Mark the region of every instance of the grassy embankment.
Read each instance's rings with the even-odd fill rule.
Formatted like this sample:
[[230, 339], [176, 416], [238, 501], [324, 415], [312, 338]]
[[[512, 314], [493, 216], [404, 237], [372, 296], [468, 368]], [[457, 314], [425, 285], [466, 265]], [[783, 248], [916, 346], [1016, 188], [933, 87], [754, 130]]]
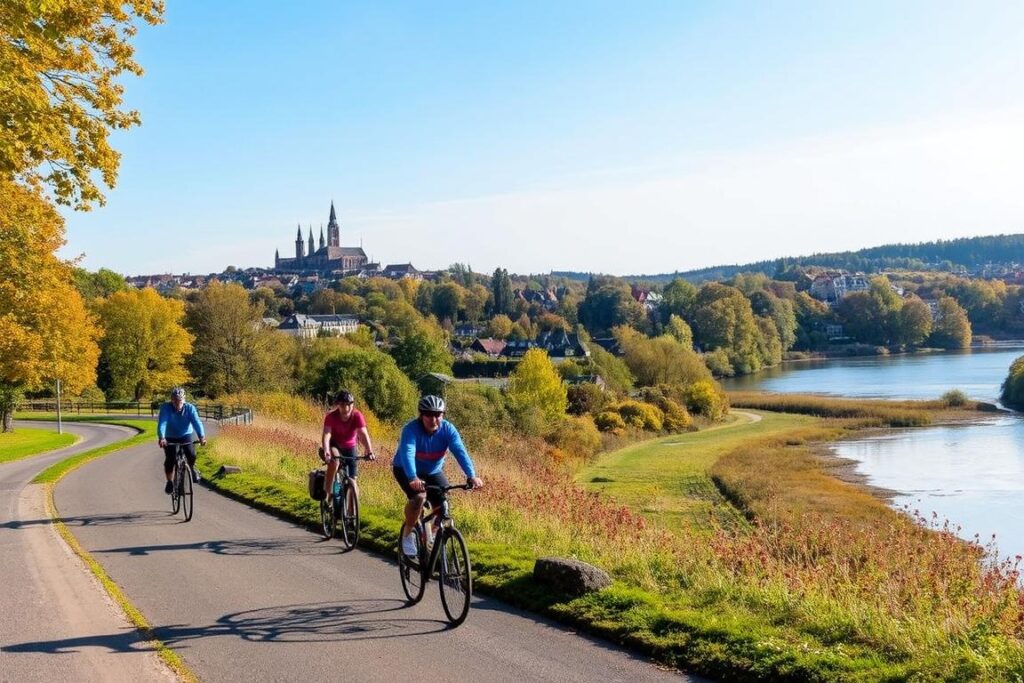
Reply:
[[77, 440], [74, 434], [61, 434], [48, 430], [17, 427], [16, 431], [8, 433], [0, 433], [0, 463], [8, 462], [72, 445]]
[[[553, 460], [541, 442], [495, 434], [466, 434], [488, 487], [454, 499], [454, 512], [470, 543], [479, 588], [649, 652], [665, 663], [731, 680], [1004, 680], [1024, 670], [1020, 599], [1013, 567], [993, 565], [985, 551], [942, 531], [928, 532], [860, 490], [824, 474], [812, 445], [869, 426], [918, 425], [975, 414], [933, 403], [848, 402], [807, 397], [771, 406], [817, 417], [769, 414], [760, 422], [665, 438], [603, 457], [587, 471], [582, 463]], [[289, 412], [287, 421], [259, 418], [256, 426], [224, 428], [201, 464], [211, 473], [221, 464], [239, 464], [244, 472], [210, 482], [230, 494], [315, 526], [316, 509], [305, 493], [305, 473], [314, 466], [319, 412], [279, 399], [280, 405], [255, 406], [258, 415]], [[386, 464], [396, 428], [371, 423], [383, 462], [363, 467], [361, 481], [367, 546], [391, 553], [402, 499]], [[534, 558], [544, 555], [573, 556], [609, 570], [617, 581], [612, 588], [574, 601], [536, 586], [530, 576]], [[737, 395], [733, 401], [742, 405], [766, 399]]]

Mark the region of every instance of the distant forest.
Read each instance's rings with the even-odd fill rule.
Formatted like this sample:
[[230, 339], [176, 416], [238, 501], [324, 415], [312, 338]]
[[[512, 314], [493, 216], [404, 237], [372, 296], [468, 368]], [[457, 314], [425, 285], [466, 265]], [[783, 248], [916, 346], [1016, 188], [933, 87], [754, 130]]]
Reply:
[[[963, 267], [970, 271], [991, 263], [1024, 263], [1024, 234], [1014, 234], [944, 240], [915, 244], [892, 244], [852, 251], [820, 254], [763, 261], [741, 265], [723, 265], [700, 269], [673, 273], [628, 275], [624, 279], [633, 281], [666, 282], [679, 277], [695, 283], [726, 280], [741, 272], [760, 272], [772, 277], [792, 267], [820, 267], [870, 273], [896, 269], [950, 271]], [[551, 274], [581, 280], [587, 280], [591, 274], [568, 271], [558, 271]]]

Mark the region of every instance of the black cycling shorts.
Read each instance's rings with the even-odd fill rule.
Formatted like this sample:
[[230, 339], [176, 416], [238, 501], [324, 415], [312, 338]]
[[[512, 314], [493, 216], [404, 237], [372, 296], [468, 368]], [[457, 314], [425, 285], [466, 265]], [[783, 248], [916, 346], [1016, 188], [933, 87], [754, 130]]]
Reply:
[[[416, 497], [419, 493], [412, 489], [403, 468], [399, 466], [393, 466], [393, 474], [396, 480], [409, 499]], [[425, 475], [418, 477], [428, 486], [447, 486], [450, 484], [442, 471], [436, 474]], [[445, 495], [442, 491], [427, 489], [427, 498], [430, 502], [432, 506], [438, 506], [443, 500]]]
[[[342, 457], [349, 458], [356, 458], [358, 454], [356, 446], [341, 447], [331, 444], [331, 453], [334, 458]], [[339, 460], [339, 471], [343, 466], [347, 474], [351, 479], [357, 477], [357, 470], [358, 460]]]
[[165, 454], [164, 467], [165, 474], [170, 474], [174, 468], [176, 460], [176, 453], [178, 445], [180, 444], [185, 453], [189, 467], [195, 468], [196, 454], [194, 444], [191, 437], [185, 437], [183, 438], [166, 438], [167, 444], [164, 449]]

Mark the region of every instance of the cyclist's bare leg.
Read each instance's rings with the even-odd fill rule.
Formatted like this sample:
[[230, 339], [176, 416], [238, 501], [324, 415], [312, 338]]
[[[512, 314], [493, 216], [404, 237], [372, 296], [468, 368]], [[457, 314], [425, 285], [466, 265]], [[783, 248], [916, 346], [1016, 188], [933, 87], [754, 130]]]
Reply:
[[334, 479], [339, 467], [339, 461], [332, 458], [328, 461], [325, 479], [325, 496], [328, 497], [332, 494], [332, 490]]
[[414, 529], [422, 511], [426, 498], [426, 492], [421, 492], [409, 499], [404, 509], [405, 520], [402, 529], [402, 533], [403, 537], [408, 534]]

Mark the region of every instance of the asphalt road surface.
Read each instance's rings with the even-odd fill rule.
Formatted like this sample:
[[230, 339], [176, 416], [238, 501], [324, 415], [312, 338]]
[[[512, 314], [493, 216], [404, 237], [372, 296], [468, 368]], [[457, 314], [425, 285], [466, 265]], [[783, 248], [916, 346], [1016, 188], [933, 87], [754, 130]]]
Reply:
[[[73, 554], [53, 528], [44, 506], [44, 487], [28, 482], [48, 465], [80, 452], [134, 435], [134, 431], [124, 428], [83, 424], [67, 424], [64, 429], [81, 437], [74, 446], [0, 465], [0, 681], [173, 681], [171, 673], [147, 647], [80, 560]], [[55, 423], [34, 423], [19, 421], [16, 426], [56, 429]], [[69, 525], [91, 524], [95, 517], [68, 520]]]
[[[200, 679], [208, 681], [328, 680], [539, 681], [575, 681], [698, 680], [658, 668], [643, 658], [489, 598], [475, 598], [467, 621], [459, 628], [448, 628], [434, 581], [422, 602], [407, 608], [395, 565], [388, 559], [359, 550], [342, 554], [339, 541], [323, 541], [319, 535], [200, 488], [196, 491], [195, 517], [188, 524], [170, 513], [169, 497], [163, 493], [162, 452], [148, 443], [95, 460], [66, 476], [55, 490], [56, 506], [84, 547], [101, 563], [166, 644], [179, 653]], [[117, 656], [134, 651], [133, 643], [114, 628], [105, 637], [67, 638], [22, 634], [14, 648], [17, 652], [40, 653], [102, 648]]]

